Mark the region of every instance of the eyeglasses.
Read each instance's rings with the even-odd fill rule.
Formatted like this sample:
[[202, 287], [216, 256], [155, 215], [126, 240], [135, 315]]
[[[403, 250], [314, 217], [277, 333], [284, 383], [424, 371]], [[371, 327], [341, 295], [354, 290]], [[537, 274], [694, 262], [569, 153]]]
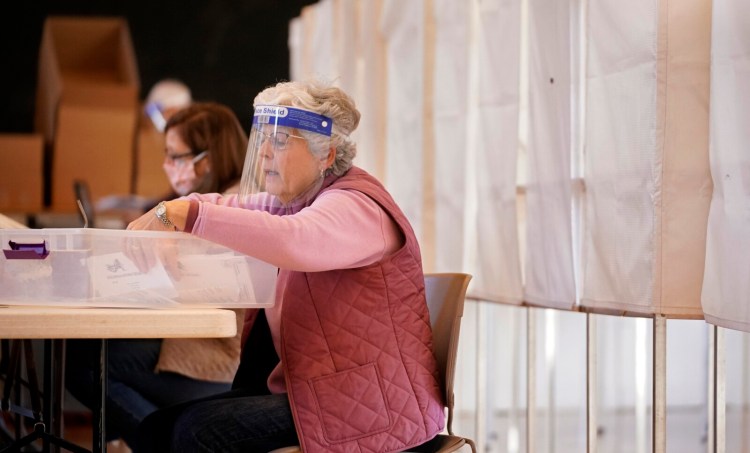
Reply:
[[289, 138], [294, 138], [305, 139], [304, 137], [287, 133], [288, 132], [276, 131], [266, 133], [261, 130], [256, 130], [260, 138], [260, 145], [262, 145], [267, 139], [271, 139], [272, 146], [276, 150], [283, 150], [287, 148], [288, 144]]
[[[207, 156], [208, 150], [206, 150], [201, 152], [196, 155], [195, 152], [191, 151], [179, 154], [171, 154], [167, 151], [165, 155], [165, 161], [169, 162], [169, 164], [178, 166], [182, 166], [189, 162], [190, 162], [194, 165]], [[188, 158], [192, 157], [192, 159]]]

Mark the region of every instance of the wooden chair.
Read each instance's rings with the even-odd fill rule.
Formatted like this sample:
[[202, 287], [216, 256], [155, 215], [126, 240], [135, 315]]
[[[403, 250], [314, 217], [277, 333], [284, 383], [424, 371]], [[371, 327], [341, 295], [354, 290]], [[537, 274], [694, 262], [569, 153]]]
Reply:
[[[428, 452], [441, 453], [453, 452], [467, 445], [476, 453], [476, 447], [471, 439], [454, 434], [452, 428], [454, 400], [454, 395], [453, 391], [460, 327], [467, 287], [471, 279], [471, 275], [460, 273], [434, 273], [425, 275], [425, 285], [427, 302], [433, 334], [433, 345], [448, 413], [447, 424], [447, 434], [440, 434], [430, 441], [408, 451], [424, 453]], [[293, 446], [273, 450], [268, 453], [300, 453], [299, 447]]]

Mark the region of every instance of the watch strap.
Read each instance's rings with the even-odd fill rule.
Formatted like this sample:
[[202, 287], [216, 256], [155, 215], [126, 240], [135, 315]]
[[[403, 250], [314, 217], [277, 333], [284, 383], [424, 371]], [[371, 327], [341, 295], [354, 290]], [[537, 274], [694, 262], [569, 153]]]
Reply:
[[156, 216], [163, 224], [169, 228], [175, 228], [174, 224], [167, 216], [167, 211], [165, 201], [161, 201], [157, 206], [155, 213]]

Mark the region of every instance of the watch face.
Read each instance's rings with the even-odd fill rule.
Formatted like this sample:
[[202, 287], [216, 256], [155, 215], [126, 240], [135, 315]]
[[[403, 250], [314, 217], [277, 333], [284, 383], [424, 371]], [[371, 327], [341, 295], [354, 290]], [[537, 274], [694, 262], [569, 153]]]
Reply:
[[166, 213], [166, 207], [163, 205], [159, 205], [156, 210], [156, 214], [159, 216], [164, 216]]

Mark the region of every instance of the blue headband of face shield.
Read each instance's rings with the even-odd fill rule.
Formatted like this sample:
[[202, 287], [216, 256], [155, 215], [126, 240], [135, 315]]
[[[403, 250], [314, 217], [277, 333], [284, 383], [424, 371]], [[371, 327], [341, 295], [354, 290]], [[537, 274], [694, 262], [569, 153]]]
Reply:
[[259, 105], [255, 107], [252, 123], [252, 127], [258, 127], [264, 125], [279, 126], [283, 126], [315, 133], [330, 137], [332, 133], [332, 128], [333, 122], [330, 118], [311, 111], [284, 106], [274, 105]]
[[[287, 139], [292, 136], [307, 141], [308, 151], [315, 155], [313, 148], [321, 148], [323, 142], [329, 145], [323, 149], [328, 150], [332, 136], [332, 130], [333, 122], [331, 118], [311, 111], [280, 105], [255, 105], [251, 129], [239, 191], [241, 201], [251, 194], [266, 190], [266, 172], [270, 169], [281, 170], [275, 167], [283, 162], [269, 157], [263, 150], [263, 145], [269, 137], [275, 138], [271, 143], [272, 147], [265, 150], [279, 151], [286, 149]], [[307, 138], [292, 134], [295, 130], [301, 133], [309, 133]], [[287, 175], [280, 171], [279, 178], [283, 179]], [[279, 132], [277, 128], [284, 128]]]
[[149, 103], [145, 106], [145, 110], [147, 114], [152, 121], [156, 129], [160, 132], [164, 132], [165, 127], [167, 122], [165, 116], [164, 118], [163, 109], [160, 103], [154, 101]]

